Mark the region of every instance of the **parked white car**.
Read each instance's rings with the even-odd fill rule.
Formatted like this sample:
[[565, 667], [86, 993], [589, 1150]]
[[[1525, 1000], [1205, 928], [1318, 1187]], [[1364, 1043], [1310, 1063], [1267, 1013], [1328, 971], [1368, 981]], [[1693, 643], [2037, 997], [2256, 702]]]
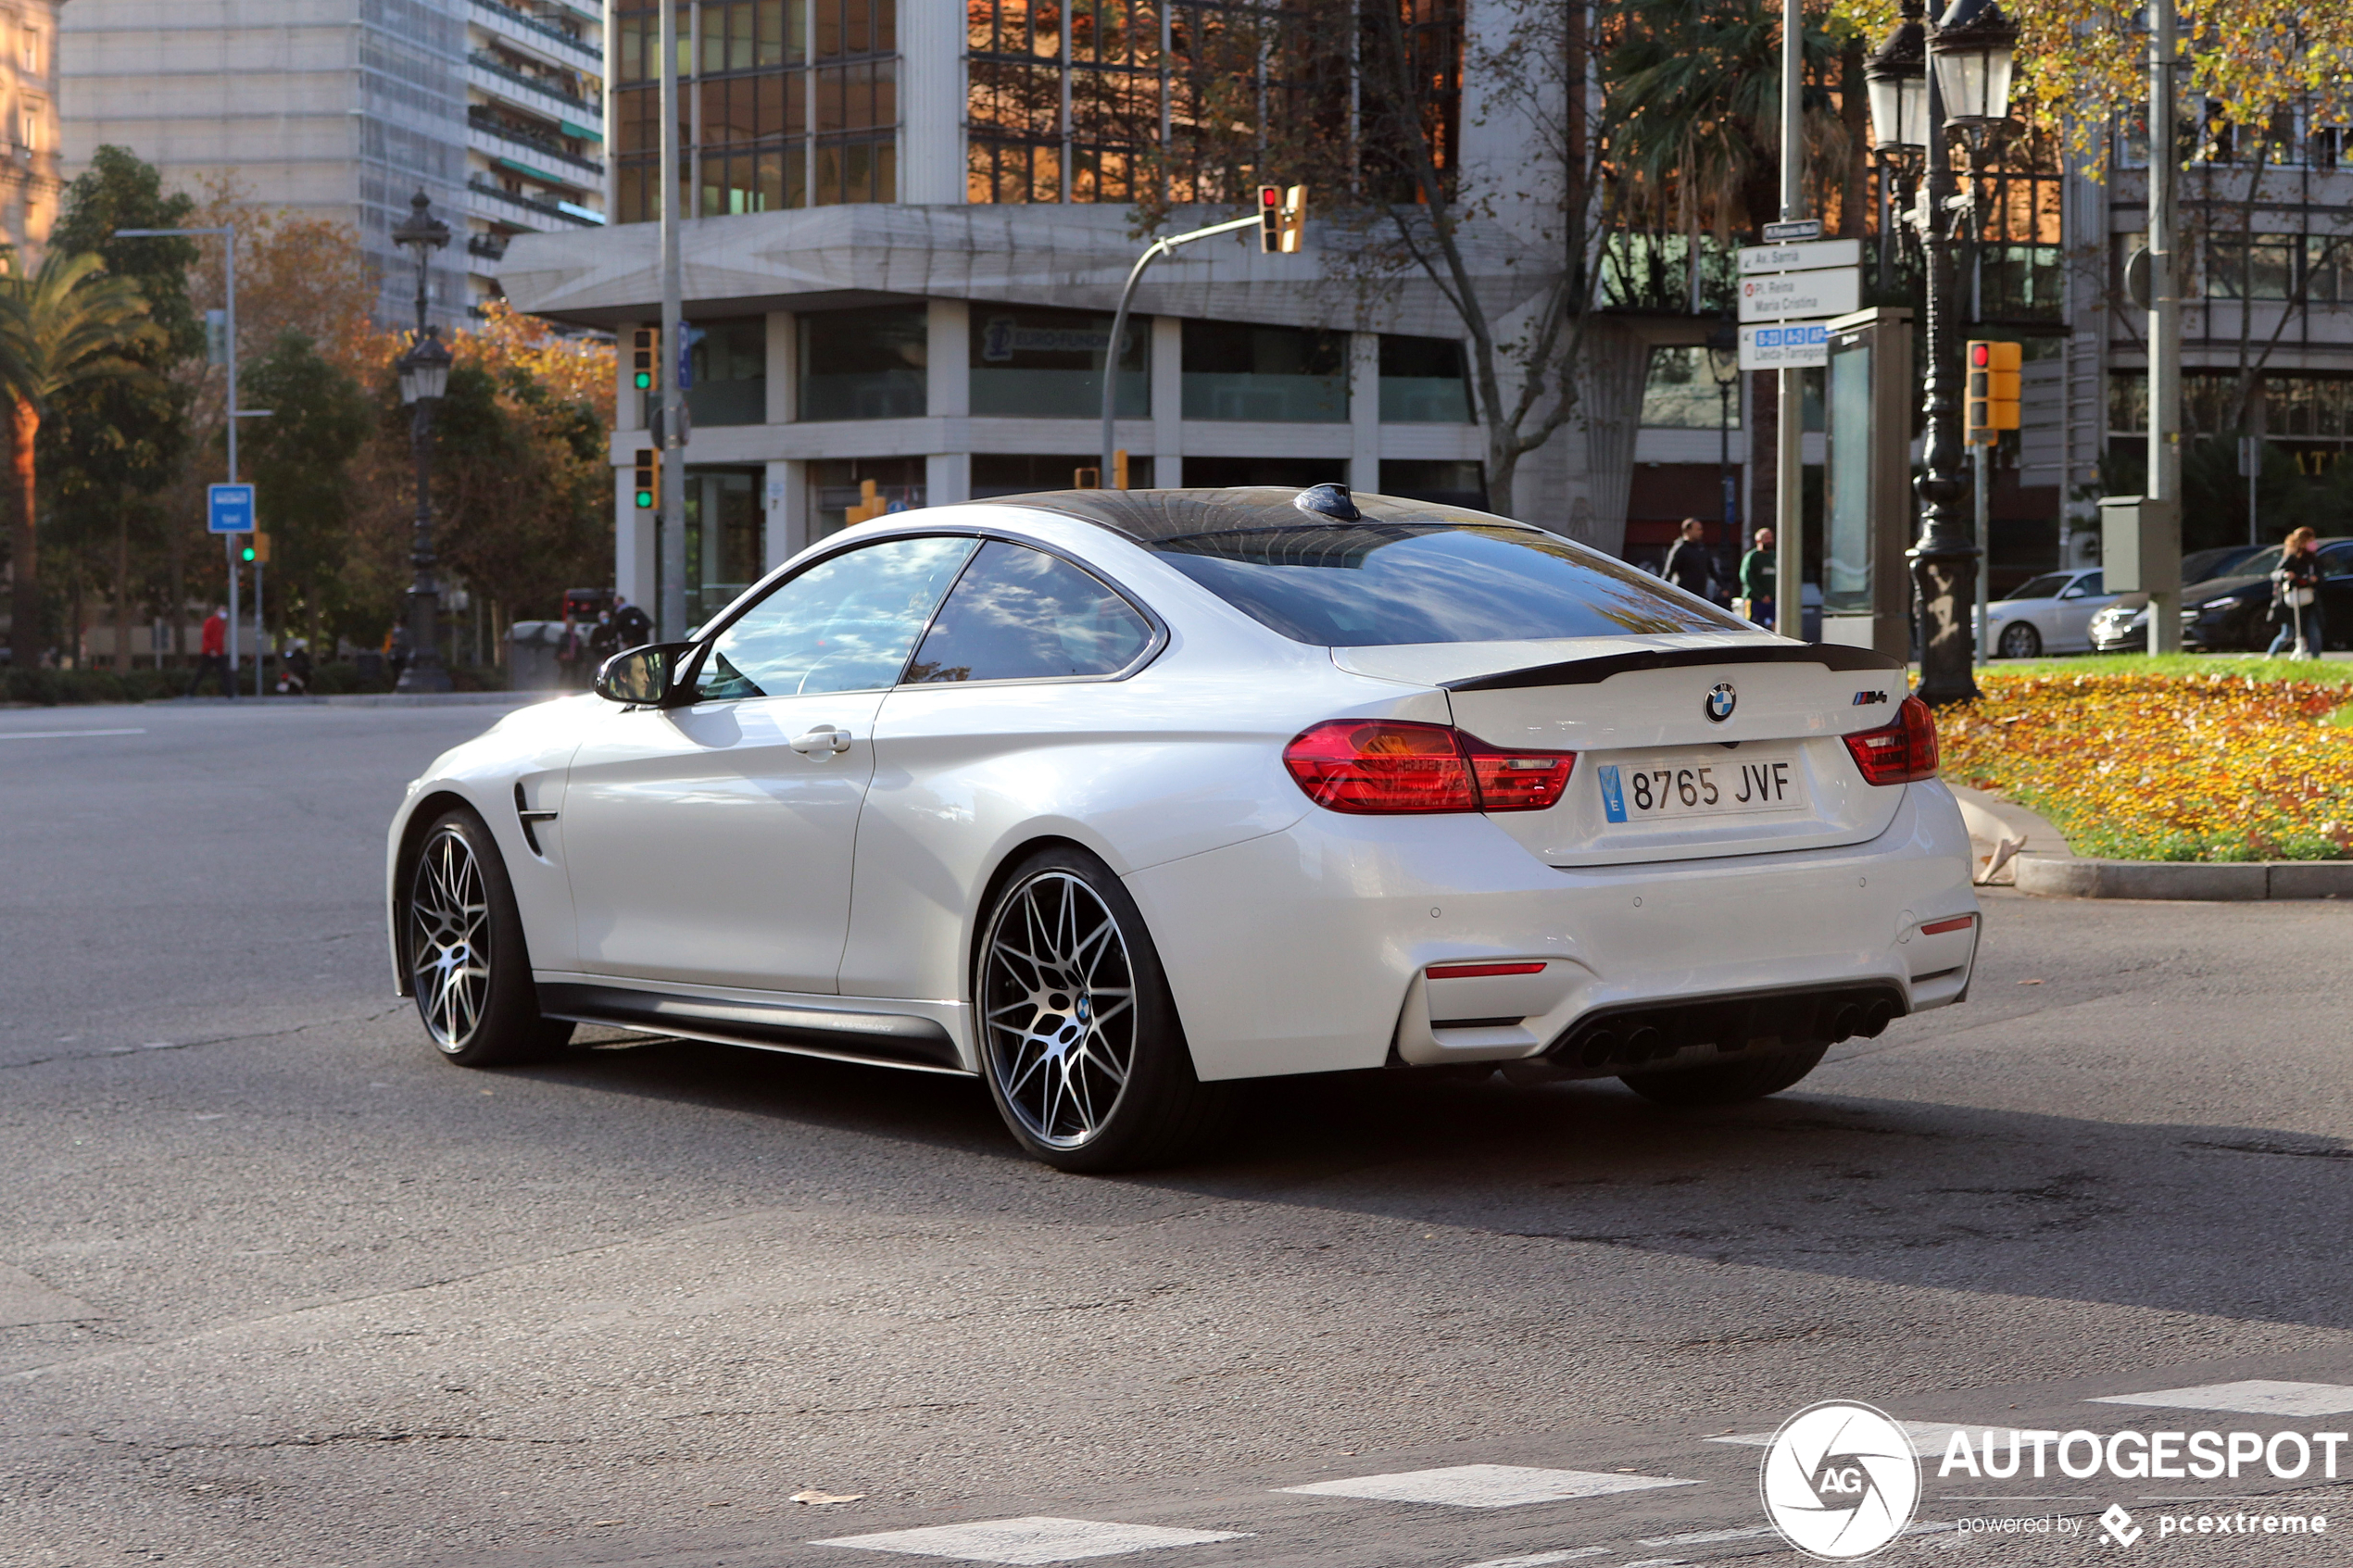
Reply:
[[598, 693], [520, 709], [417, 779], [391, 825], [387, 866], [394, 970], [440, 1051], [468, 1067], [518, 1061], [560, 1049], [577, 1022], [983, 1078], [1018, 1142], [1055, 1166], [1101, 1170], [1172, 1157], [1212, 1123], [1228, 1081], [1275, 1074], [1511, 1064], [1514, 1077], [1612, 1077], [1672, 1105], [1746, 1099], [1793, 1085], [1835, 1041], [1966, 995], [1979, 933], [1965, 828], [1936, 769], [1934, 727], [1896, 666], [1869, 650], [1784, 642], [1611, 558], [1514, 521], [1332, 487], [1068, 493], [900, 513], [826, 538], [748, 591], [694, 642], [637, 648], [607, 664]]
[[1997, 657], [2026, 659], [2046, 653], [2083, 652], [2091, 649], [2090, 623], [2096, 612], [2117, 602], [2119, 596], [2106, 592], [2100, 569], [2056, 571], [2032, 578], [2009, 595], [1988, 605], [1988, 637]]

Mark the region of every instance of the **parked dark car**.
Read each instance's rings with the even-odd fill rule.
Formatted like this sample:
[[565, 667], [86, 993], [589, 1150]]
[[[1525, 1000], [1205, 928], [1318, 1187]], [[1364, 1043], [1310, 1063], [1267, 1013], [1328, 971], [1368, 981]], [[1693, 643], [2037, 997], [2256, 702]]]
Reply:
[[[2262, 651], [2268, 648], [2280, 626], [2271, 616], [2274, 590], [2269, 573], [2278, 558], [2278, 546], [2262, 546], [2248, 554], [2242, 546], [2234, 574], [2190, 583], [2182, 593], [2183, 646], [2189, 651]], [[2322, 599], [2326, 646], [2331, 649], [2353, 648], [2353, 539], [2334, 539], [2322, 542]], [[2091, 642], [2095, 652], [2137, 652], [2146, 647], [2146, 595], [2133, 595], [2097, 614], [2091, 624]]]

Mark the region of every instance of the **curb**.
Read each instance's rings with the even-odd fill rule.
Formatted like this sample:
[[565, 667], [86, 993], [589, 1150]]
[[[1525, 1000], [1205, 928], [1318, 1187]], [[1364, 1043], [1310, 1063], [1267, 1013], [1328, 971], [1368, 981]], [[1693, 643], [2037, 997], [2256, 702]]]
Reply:
[[2041, 897], [2194, 901], [2253, 901], [2295, 899], [2353, 898], [2353, 861], [2175, 862], [2057, 858], [2026, 853], [2016, 858], [2016, 887], [2020, 892]]
[[[297, 696], [273, 694], [258, 698], [240, 696], [235, 701], [241, 710], [248, 710], [244, 705], [261, 709], [310, 706], [368, 707], [522, 706], [569, 694], [560, 692], [501, 691], [430, 694], [379, 693]], [[228, 706], [219, 698], [184, 696], [159, 699], [148, 705]]]

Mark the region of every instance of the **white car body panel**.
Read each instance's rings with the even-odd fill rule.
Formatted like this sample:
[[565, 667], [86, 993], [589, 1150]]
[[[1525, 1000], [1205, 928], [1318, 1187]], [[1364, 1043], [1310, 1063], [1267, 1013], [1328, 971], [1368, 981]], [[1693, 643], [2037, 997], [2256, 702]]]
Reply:
[[[943, 684], [631, 710], [588, 696], [526, 709], [435, 761], [393, 822], [386, 871], [396, 890], [405, 837], [452, 798], [482, 815], [506, 860], [548, 1010], [647, 1030], [915, 1066], [979, 1068], [969, 1014], [972, 957], [994, 879], [1031, 844], [1068, 840], [1098, 855], [1132, 892], [1164, 962], [1199, 1073], [1211, 1079], [1534, 1056], [1592, 1008], [1840, 984], [1892, 986], [1916, 1010], [1965, 994], [1979, 930], [1921, 937], [1920, 923], [1976, 912], [1966, 830], [1943, 784], [1868, 785], [1838, 737], [1889, 723], [1905, 691], [1900, 671], [1840, 671], [1762, 632], [1325, 649], [1286, 640], [1131, 540], [1085, 521], [1017, 505], [976, 504], [898, 515], [837, 533], [770, 575], [748, 599], [815, 558], [870, 539], [983, 530], [1062, 552], [1112, 583], [1158, 621], [1163, 643], [1117, 678]], [[1310, 724], [1342, 716], [1455, 723], [1494, 745], [1579, 752], [1564, 800], [1548, 811], [1350, 816], [1312, 804], [1282, 765], [1283, 746]], [[1593, 770], [1610, 756], [1732, 743], [1795, 746], [1808, 779], [1804, 820], [1717, 819], [1631, 829], [1598, 820]], [[1627, 671], [1598, 681], [1477, 687], [1483, 678], [1611, 655], [1667, 656], [1680, 667]], [[1537, 975], [1428, 980], [1431, 962], [1503, 958], [1543, 960]], [[789, 742], [822, 723], [849, 732], [848, 751], [802, 754]], [[1700, 702], [1725, 679], [1738, 687], [1734, 715], [1712, 724]], [[544, 820], [528, 847], [513, 792]]]
[[2090, 580], [2103, 575], [2096, 570], [2075, 572], [2057, 595], [2030, 598], [2007, 598], [1993, 601], [1988, 607], [1988, 643], [1998, 650], [2003, 628], [2020, 621], [2034, 627], [2045, 654], [2090, 651], [2090, 622], [2098, 611], [2117, 602], [2121, 596], [2101, 593], [2069, 594]]

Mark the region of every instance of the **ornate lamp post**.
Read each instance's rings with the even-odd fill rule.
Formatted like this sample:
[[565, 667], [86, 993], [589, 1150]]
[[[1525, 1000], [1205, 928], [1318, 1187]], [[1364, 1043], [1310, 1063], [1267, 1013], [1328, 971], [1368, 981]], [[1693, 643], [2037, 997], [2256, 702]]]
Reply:
[[[1965, 512], [1972, 486], [1963, 465], [1958, 347], [1960, 305], [1955, 257], [1969, 204], [1957, 201], [1949, 130], [1986, 128], [2005, 119], [2016, 32], [1994, 0], [1957, 0], [1924, 38], [1927, 67], [1919, 101], [1926, 155], [1917, 222], [1927, 258], [1924, 472], [1915, 484], [1921, 505], [1921, 532], [1909, 554], [1921, 621], [1921, 697], [1932, 705], [1974, 699], [1970, 615], [1980, 561]], [[1882, 147], [1906, 145], [1909, 84], [1919, 69], [1906, 34], [1919, 23], [1907, 20], [1875, 54], [1868, 75], [1878, 125], [1875, 139]]]
[[403, 402], [413, 409], [411, 439], [415, 463], [416, 508], [411, 559], [414, 573], [406, 606], [411, 652], [396, 687], [400, 692], [448, 692], [452, 684], [438, 649], [438, 589], [434, 574], [430, 492], [431, 433], [436, 406], [446, 391], [452, 356], [428, 320], [427, 270], [432, 257], [450, 242], [449, 227], [432, 216], [428, 195], [421, 189], [412, 198], [410, 218], [392, 232], [394, 242], [415, 257], [417, 267], [417, 333], [409, 348], [396, 360]]
[[1723, 581], [1733, 582], [1742, 552], [1739, 535], [1740, 524], [1736, 480], [1729, 457], [1730, 415], [1732, 396], [1740, 377], [1737, 332], [1730, 322], [1712, 331], [1705, 345], [1711, 377], [1719, 394], [1719, 469], [1721, 546], [1728, 569], [1719, 574]]

